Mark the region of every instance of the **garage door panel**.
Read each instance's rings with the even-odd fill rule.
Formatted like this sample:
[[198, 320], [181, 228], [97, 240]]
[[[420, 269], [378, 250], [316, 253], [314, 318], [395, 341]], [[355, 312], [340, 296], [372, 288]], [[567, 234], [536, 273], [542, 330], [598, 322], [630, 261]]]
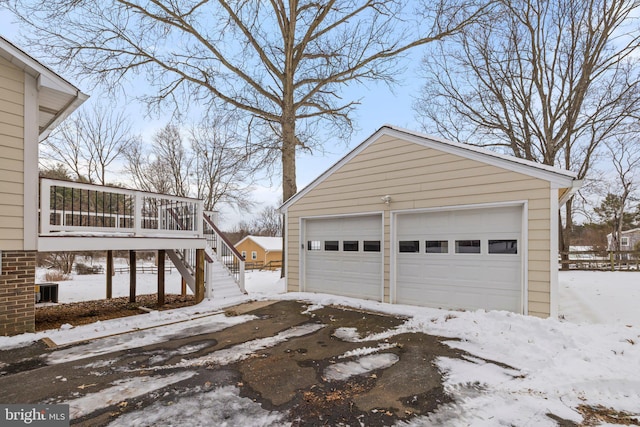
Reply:
[[[368, 215], [366, 216], [311, 219], [305, 221], [305, 276], [304, 289], [309, 292], [320, 292], [359, 298], [380, 300], [382, 293], [382, 252], [364, 252], [364, 241], [382, 241], [382, 219], [380, 215]], [[358, 241], [358, 251], [344, 251], [344, 241]], [[325, 241], [338, 242], [338, 250], [325, 250]], [[309, 250], [307, 241], [313, 241], [318, 250]]]
[[[494, 309], [520, 312], [522, 303], [522, 206], [398, 214], [396, 241], [397, 247], [393, 248], [396, 260], [395, 302], [453, 309]], [[516, 240], [517, 254], [489, 253], [489, 240]], [[456, 253], [457, 240], [480, 240], [479, 253]], [[448, 253], [426, 253], [426, 241], [447, 241]], [[399, 253], [399, 241], [420, 241], [419, 253]], [[514, 249], [508, 242], [503, 245], [496, 243], [491, 246], [492, 251]]]

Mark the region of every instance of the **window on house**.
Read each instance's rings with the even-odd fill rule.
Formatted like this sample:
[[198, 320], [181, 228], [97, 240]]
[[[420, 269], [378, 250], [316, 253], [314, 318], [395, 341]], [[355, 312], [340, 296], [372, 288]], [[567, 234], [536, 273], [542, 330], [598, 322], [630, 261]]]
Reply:
[[346, 251], [359, 251], [359, 242], [357, 241], [344, 241], [343, 244], [343, 250]]
[[425, 242], [426, 252], [427, 253], [448, 253], [448, 241], [446, 240], [429, 240]]
[[489, 254], [517, 254], [517, 240], [488, 240], [488, 250]]
[[628, 247], [629, 245], [629, 238], [628, 236], [624, 236], [622, 237], [621, 238], [621, 246]]
[[455, 240], [455, 252], [460, 254], [477, 253], [481, 253], [480, 246], [480, 240]]
[[313, 241], [308, 241], [308, 250], [311, 251], [317, 251], [321, 250], [321, 241], [315, 240]]
[[378, 240], [374, 241], [370, 240], [367, 240], [363, 241], [363, 250], [366, 252], [380, 252], [381, 250], [381, 242]]
[[246, 251], [242, 251], [241, 253], [242, 257], [246, 259], [246, 254], [247, 256]]
[[327, 251], [338, 251], [339, 249], [339, 241], [325, 241], [324, 244], [324, 250]]
[[257, 258], [257, 253], [256, 251], [252, 251], [251, 255], [251, 259], [254, 260], [258, 259]]
[[413, 241], [400, 241], [399, 244], [399, 252], [404, 253], [414, 253], [419, 252], [419, 241], [415, 240], [411, 240]]

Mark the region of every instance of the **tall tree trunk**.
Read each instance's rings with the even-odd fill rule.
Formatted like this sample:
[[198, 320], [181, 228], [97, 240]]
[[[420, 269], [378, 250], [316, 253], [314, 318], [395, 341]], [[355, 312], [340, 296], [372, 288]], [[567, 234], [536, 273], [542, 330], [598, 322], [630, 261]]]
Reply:
[[[297, 193], [296, 176], [296, 146], [295, 123], [295, 117], [293, 113], [289, 115], [284, 115], [282, 123], [282, 163], [283, 189], [283, 203]], [[281, 278], [285, 277], [286, 265], [285, 267], [286, 239], [286, 218], [283, 217], [282, 226], [282, 237], [283, 241], [282, 248], [282, 261]]]

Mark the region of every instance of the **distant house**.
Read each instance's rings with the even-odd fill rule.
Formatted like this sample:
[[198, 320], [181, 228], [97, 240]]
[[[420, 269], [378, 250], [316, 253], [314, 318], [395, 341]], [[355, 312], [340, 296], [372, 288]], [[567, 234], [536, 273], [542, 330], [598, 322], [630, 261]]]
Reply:
[[[629, 230], [623, 231], [622, 230], [621, 235], [620, 250], [627, 251], [634, 250], [640, 242], [640, 228], [637, 228]], [[614, 250], [612, 243], [612, 233], [607, 234], [607, 242], [608, 250]]]
[[246, 262], [260, 263], [266, 265], [270, 263], [281, 263], [282, 259], [282, 237], [253, 236], [249, 235], [244, 238], [235, 245], [236, 249], [240, 252], [245, 259]]

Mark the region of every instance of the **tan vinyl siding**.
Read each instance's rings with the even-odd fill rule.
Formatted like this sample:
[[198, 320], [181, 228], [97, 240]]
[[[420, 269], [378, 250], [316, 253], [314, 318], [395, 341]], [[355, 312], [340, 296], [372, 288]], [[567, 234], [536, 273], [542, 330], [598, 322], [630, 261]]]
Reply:
[[0, 219], [0, 250], [22, 250], [24, 246], [23, 240], [24, 236], [24, 222], [23, 218], [24, 206], [24, 73], [0, 57]]
[[[385, 301], [389, 301], [390, 241], [390, 211], [521, 201], [528, 201], [528, 284], [529, 314], [547, 317], [550, 313], [549, 301], [550, 291], [550, 259], [549, 239], [551, 223], [549, 218], [550, 202], [550, 183], [546, 181], [402, 140], [385, 135], [375, 141], [326, 178], [288, 208], [288, 248], [297, 248], [299, 244], [300, 228], [300, 218], [327, 215], [385, 211], [384, 271], [385, 275]], [[299, 291], [299, 251], [292, 251], [288, 254], [287, 275], [289, 291]], [[385, 195], [389, 195], [393, 198], [389, 207], [380, 200]]]

